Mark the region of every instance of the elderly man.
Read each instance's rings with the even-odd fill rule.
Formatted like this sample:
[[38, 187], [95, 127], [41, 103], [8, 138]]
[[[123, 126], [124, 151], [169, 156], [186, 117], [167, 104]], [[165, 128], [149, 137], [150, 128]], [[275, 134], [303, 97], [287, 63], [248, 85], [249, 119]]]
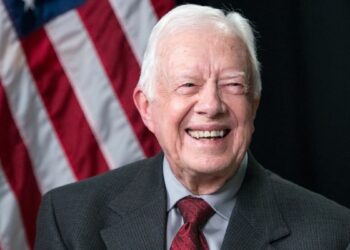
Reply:
[[266, 170], [258, 164], [248, 150], [254, 127], [254, 119], [259, 103], [261, 87], [258, 61], [256, 55], [253, 32], [247, 20], [237, 13], [225, 14], [217, 9], [192, 5], [185, 5], [176, 8], [163, 17], [153, 29], [145, 55], [139, 83], [134, 92], [134, 101], [146, 126], [155, 134], [164, 153], [151, 159], [140, 161], [83, 182], [63, 187], [50, 192], [45, 196], [39, 215], [36, 248], [42, 249], [274, 249], [350, 249], [350, 211], [323, 197], [295, 185]]

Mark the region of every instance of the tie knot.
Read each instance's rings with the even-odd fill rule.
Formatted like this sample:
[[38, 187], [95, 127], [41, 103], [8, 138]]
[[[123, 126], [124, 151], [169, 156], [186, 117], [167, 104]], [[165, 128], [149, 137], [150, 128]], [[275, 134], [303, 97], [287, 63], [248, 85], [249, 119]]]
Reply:
[[185, 223], [189, 222], [197, 225], [200, 226], [206, 223], [210, 217], [214, 214], [214, 211], [208, 203], [202, 199], [188, 196], [184, 198], [177, 202], [177, 206], [179, 209], [184, 219]]

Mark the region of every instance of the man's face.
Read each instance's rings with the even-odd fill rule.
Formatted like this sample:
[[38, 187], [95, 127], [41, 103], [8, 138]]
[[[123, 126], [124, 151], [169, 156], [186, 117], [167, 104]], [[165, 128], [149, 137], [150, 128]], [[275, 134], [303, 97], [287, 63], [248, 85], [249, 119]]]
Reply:
[[149, 102], [141, 113], [147, 126], [156, 136], [167, 158], [174, 173], [178, 176], [184, 173], [196, 176], [206, 175], [230, 177], [235, 173], [249, 145], [254, 128], [253, 122], [258, 104], [258, 100], [253, 98], [252, 87], [249, 83], [248, 61], [245, 47], [240, 40], [224, 34], [213, 29], [205, 30], [182, 31], [175, 36], [163, 39], [158, 47], [159, 69], [155, 84], [155, 99]]

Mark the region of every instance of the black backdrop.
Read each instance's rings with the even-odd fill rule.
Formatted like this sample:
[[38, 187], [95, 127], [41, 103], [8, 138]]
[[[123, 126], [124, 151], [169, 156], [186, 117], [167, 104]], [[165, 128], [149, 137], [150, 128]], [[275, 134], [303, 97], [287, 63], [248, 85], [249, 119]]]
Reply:
[[[251, 147], [252, 152], [263, 165], [284, 177], [305, 187], [320, 193], [350, 208], [350, 53], [350, 0], [322, 0], [318, 1], [304, 0], [234, 0], [220, 1], [216, 0], [200, 1], [186, 1], [186, 2], [213, 6], [226, 9], [233, 9], [240, 12], [252, 22], [257, 32], [258, 44], [258, 56], [262, 66], [262, 74], [263, 88], [261, 104], [256, 120], [256, 129]], [[178, 1], [178, 5], [184, 2]]]

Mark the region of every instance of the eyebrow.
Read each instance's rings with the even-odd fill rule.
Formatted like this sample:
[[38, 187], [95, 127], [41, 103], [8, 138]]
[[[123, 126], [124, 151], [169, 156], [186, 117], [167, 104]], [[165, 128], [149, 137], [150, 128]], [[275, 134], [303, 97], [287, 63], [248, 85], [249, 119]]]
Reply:
[[[219, 79], [224, 80], [228, 79], [232, 79], [240, 77], [242, 77], [245, 79], [247, 74], [246, 73], [242, 71], [230, 70], [224, 70], [223, 72], [219, 73]], [[200, 73], [199, 75], [198, 72], [194, 72], [190, 70], [188, 70], [181, 72], [178, 76], [179, 78], [186, 79], [197, 79], [199, 76], [200, 78], [202, 77]]]
[[233, 72], [232, 70], [231, 72], [223, 73], [225, 79], [226, 78], [232, 78], [241, 77], [245, 77], [246, 75], [246, 73], [242, 71], [235, 71]]
[[222, 80], [233, 79], [242, 77], [244, 80], [246, 77], [246, 73], [244, 72], [230, 72], [226, 73], [223, 73], [221, 77], [218, 78]]

